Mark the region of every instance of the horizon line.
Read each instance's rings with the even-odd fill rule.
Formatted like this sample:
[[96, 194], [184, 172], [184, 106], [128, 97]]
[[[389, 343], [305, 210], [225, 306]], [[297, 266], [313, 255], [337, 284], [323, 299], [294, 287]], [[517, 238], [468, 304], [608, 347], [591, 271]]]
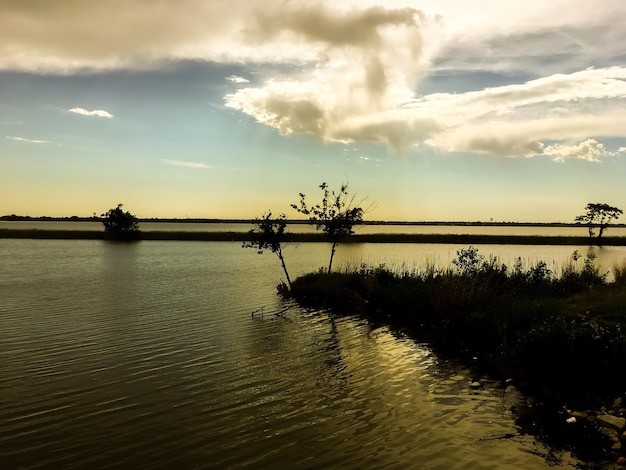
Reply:
[[[458, 221], [426, 220], [418, 221], [396, 220], [364, 220], [360, 225], [458, 225], [462, 226], [481, 225], [506, 225], [529, 226], [578, 226], [585, 227], [588, 225], [580, 222], [561, 222], [557, 221], [547, 222], [515, 221], [482, 221], [478, 220], [470, 221]], [[161, 222], [192, 223], [254, 223], [256, 218], [222, 218], [200, 217], [187, 217], [183, 218], [173, 217], [137, 217], [138, 222], [153, 222], [157, 223]], [[0, 221], [21, 221], [25, 220], [36, 221], [78, 222], [101, 221], [103, 217], [97, 216], [35, 216], [10, 214], [0, 216]], [[313, 223], [306, 219], [286, 219], [286, 223], [299, 224], [308, 224]], [[626, 226], [626, 223], [611, 223], [610, 226]]]

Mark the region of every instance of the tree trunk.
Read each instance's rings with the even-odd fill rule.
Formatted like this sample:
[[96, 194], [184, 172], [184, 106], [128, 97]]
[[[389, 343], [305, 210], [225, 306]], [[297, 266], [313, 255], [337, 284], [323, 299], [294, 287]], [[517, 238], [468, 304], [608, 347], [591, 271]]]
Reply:
[[337, 242], [333, 242], [331, 248], [330, 263], [329, 261], [328, 273], [330, 274], [332, 266], [334, 256], [337, 244]]
[[283, 255], [282, 254], [282, 250], [279, 250], [277, 253], [282, 265], [282, 267], [286, 276], [287, 282], [289, 286], [290, 291], [292, 287], [292, 285], [286, 266]]

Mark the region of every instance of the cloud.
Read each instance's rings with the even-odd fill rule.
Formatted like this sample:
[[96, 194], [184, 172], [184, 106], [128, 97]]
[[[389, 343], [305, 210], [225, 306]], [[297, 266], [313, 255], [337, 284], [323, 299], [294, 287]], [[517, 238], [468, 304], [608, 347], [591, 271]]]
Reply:
[[[342, 0], [311, 2], [304, 0], [264, 0], [262, 8], [248, 0], [181, 0], [177, 2], [146, 2], [142, 0], [109, 0], [105, 2], [68, 2], [64, 0], [25, 2], [5, 0], [0, 18], [0, 70], [69, 74], [118, 69], [148, 69], [181, 60], [197, 60], [241, 65], [271, 64], [279, 71], [254, 87], [237, 74], [226, 79], [245, 86], [225, 97], [225, 104], [284, 134], [305, 133], [330, 142], [375, 142], [389, 146], [398, 154], [426, 144], [442, 151], [475, 152], [509, 157], [539, 155], [547, 148], [609, 137], [624, 137], [625, 71], [623, 56], [621, 46], [626, 40], [626, 30], [614, 19], [626, 16], [626, 3], [619, 0], [605, 0], [571, 7], [571, 0], [523, 3], [501, 2], [493, 9], [493, 0], [444, 0], [422, 4], [419, 11], [410, 0], [375, 0]], [[508, 77], [514, 84], [489, 88], [478, 86], [466, 93], [435, 93], [416, 95], [425, 76], [436, 82], [436, 72], [453, 74], [474, 72]], [[79, 114], [112, 117], [107, 111], [74, 108]], [[514, 79], [516, 71], [536, 79]]]
[[52, 143], [51, 141], [43, 140], [38, 140], [25, 138], [14, 136], [6, 136], [7, 139], [13, 140], [19, 142], [31, 143], [40, 144], [45, 144]]
[[250, 33], [272, 40], [279, 36], [290, 44], [311, 43], [321, 51], [314, 68], [288, 78], [268, 80], [259, 87], [246, 87], [226, 96], [226, 105], [250, 115], [261, 123], [278, 129], [281, 134], [305, 133], [317, 136], [326, 141], [352, 142], [356, 140], [383, 142], [402, 152], [411, 141], [410, 135], [428, 134], [427, 130], [436, 126], [427, 118], [408, 118], [390, 115], [388, 111], [396, 109], [413, 98], [413, 89], [417, 81], [428, 69], [429, 53], [424, 47], [424, 36], [433, 23], [421, 12], [412, 8], [388, 9], [373, 7], [358, 11], [343, 12], [317, 6], [283, 11], [282, 17], [259, 16], [258, 28]]
[[238, 76], [234, 75], [232, 75], [226, 78], [226, 79], [234, 83], [239, 84], [245, 83], [249, 83], [249, 80], [243, 77]]
[[[226, 97], [226, 105], [248, 114], [261, 123], [278, 129], [281, 134], [304, 133], [314, 135], [325, 141], [344, 142], [381, 142], [400, 153], [415, 145], [426, 144], [445, 151], [472, 152], [514, 157], [541, 154], [543, 147], [542, 141], [561, 141], [582, 140], [599, 136], [626, 137], [626, 118], [622, 111], [626, 98], [626, 68], [616, 67], [589, 69], [568, 74], [557, 74], [521, 83], [463, 93], [438, 93], [415, 97], [407, 86], [397, 82], [388, 84], [378, 93], [372, 91], [365, 80], [357, 74], [344, 76], [343, 86], [331, 84], [339, 77], [323, 66], [311, 76], [305, 74], [297, 80], [270, 81], [258, 87], [242, 89]], [[389, 75], [401, 74], [401, 69], [386, 68]]]
[[567, 145], [557, 144], [546, 147], [543, 151], [543, 154], [550, 156], [556, 161], [561, 162], [568, 158], [573, 158], [586, 160], [592, 162], [597, 162], [606, 157], [612, 157], [616, 155], [616, 152], [607, 151], [603, 144], [593, 139], [588, 139], [576, 145]]
[[190, 168], [203, 169], [210, 168], [209, 166], [203, 163], [173, 160], [164, 159], [163, 162], [167, 164], [167, 165], [185, 167]]
[[[550, 74], [525, 82], [462, 93], [434, 93], [417, 97], [415, 93], [422, 78], [428, 74], [435, 59], [446, 51], [437, 45], [437, 38], [441, 36], [442, 20], [411, 8], [389, 9], [372, 7], [359, 10], [332, 10], [319, 6], [283, 11], [289, 21], [282, 21], [270, 12], [259, 18], [258, 28], [250, 33], [270, 41], [278, 37], [292, 44], [307, 42], [321, 48], [314, 67], [286, 78], [273, 78], [258, 86], [244, 88], [225, 96], [226, 106], [242, 111], [260, 123], [275, 128], [283, 135], [306, 133], [329, 142], [376, 142], [386, 144], [398, 153], [426, 144], [445, 151], [474, 152], [506, 156], [524, 156], [538, 154], [544, 149], [543, 141], [572, 141], [604, 136], [626, 136], [625, 131], [610, 123], [604, 128], [596, 124], [607, 121], [604, 117], [618, 115], [626, 97], [626, 68], [617, 66]], [[537, 36], [536, 49], [540, 55], [542, 38], [552, 44], [552, 33], [526, 29], [520, 33]], [[504, 33], [500, 30], [490, 35], [480, 37], [499, 37]], [[569, 19], [575, 23], [582, 18]]]
[[[363, 8], [341, 0], [329, 8], [326, 1], [312, 5], [307, 1], [264, 0], [263, 8], [248, 0], [181, 0], [177, 2], [146, 2], [142, 0], [109, 0], [105, 2], [68, 2], [64, 0], [48, 0], [44, 2], [23, 2], [9, 0], [3, 3], [0, 19], [0, 69], [47, 73], [69, 74], [116, 69], [149, 69], [179, 60], [199, 60], [223, 63], [269, 63], [288, 64], [314, 62], [324, 55], [328, 46], [354, 47], [375, 46], [381, 41], [381, 29], [409, 27], [415, 22], [413, 9], [406, 6], [388, 9], [377, 6]], [[414, 47], [412, 43], [405, 43], [403, 49]]]
[[74, 108], [68, 110], [69, 112], [85, 116], [92, 116], [101, 117], [109, 119], [113, 118], [113, 115], [106, 111], [102, 110], [94, 110], [90, 111], [83, 108], [78, 107]]
[[[381, 31], [386, 28], [409, 28], [416, 22], [413, 0], [386, 0], [382, 9], [380, 0], [340, 0], [312, 2], [305, 0], [264, 0], [261, 8], [258, 3], [247, 0], [181, 0], [175, 2], [147, 2], [143, 0], [108, 0], [104, 2], [49, 0], [42, 2], [3, 0], [0, 18], [0, 69], [36, 72], [71, 73], [119, 68], [138, 69], [157, 67], [165, 62], [189, 59], [226, 63], [304, 63], [317, 60], [323, 56], [327, 47], [377, 47], [383, 39]], [[441, 32], [425, 36], [424, 48], [438, 52], [434, 66], [450, 69], [473, 67], [491, 70], [523, 66], [551, 67], [556, 62], [544, 59], [559, 56], [557, 63], [606, 65], [609, 58], [619, 56], [626, 37], [626, 31], [616, 19], [624, 16], [626, 5], [621, 0], [600, 0], [571, 6], [571, 0], [551, 0], [547, 2], [500, 2], [495, 9], [492, 0], [441, 0], [437, 2], [422, 2], [423, 15], [438, 19]]]
[[390, 25], [397, 26], [412, 26], [416, 24], [415, 16], [418, 11], [412, 8], [388, 9], [378, 6], [373, 6], [360, 10], [353, 10], [347, 13], [342, 11], [324, 8], [319, 5], [312, 6], [302, 6], [282, 9], [280, 16], [272, 12], [258, 14], [257, 19], [258, 28], [255, 32], [264, 40], [275, 37], [284, 33], [292, 33], [295, 38], [306, 41], [317, 42], [334, 46], [375, 46], [380, 40], [379, 28]]
[[[176, 2], [147, 2], [143, 0], [108, 0], [104, 2], [53, 0], [42, 2], [24, 2], [16, 0], [4, 0], [0, 17], [0, 69], [47, 73], [67, 74], [117, 69], [148, 69], [158, 67], [164, 63], [184, 59], [234, 63], [256, 56], [260, 62], [276, 56], [277, 48], [270, 44], [261, 51], [244, 32], [255, 22], [257, 4], [248, 0], [180, 0]], [[263, 9], [279, 6], [283, 0], [264, 0]]]

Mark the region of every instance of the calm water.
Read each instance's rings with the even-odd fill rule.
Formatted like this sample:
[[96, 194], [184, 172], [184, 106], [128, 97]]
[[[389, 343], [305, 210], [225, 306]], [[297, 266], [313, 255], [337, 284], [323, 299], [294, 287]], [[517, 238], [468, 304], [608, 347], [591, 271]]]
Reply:
[[[464, 226], [442, 225], [438, 226], [402, 225], [364, 225], [355, 228], [357, 234], [376, 234], [385, 233], [396, 234], [400, 233], [417, 234], [456, 234], [521, 235], [530, 236], [534, 235], [551, 236], [588, 236], [587, 227], [535, 227], [513, 226]], [[139, 227], [143, 231], [163, 231], [216, 232], [225, 231], [246, 232], [253, 228], [251, 224], [241, 223], [179, 223], [157, 222], [142, 222]], [[63, 230], [90, 230], [97, 231], [102, 230], [102, 224], [98, 222], [78, 222], [66, 221], [62, 222], [50, 221], [0, 221], [0, 229], [40, 229]], [[290, 224], [287, 230], [293, 233], [306, 233], [315, 231], [314, 226], [303, 224]], [[605, 232], [607, 236], [626, 236], [626, 227], [611, 227]]]
[[[350, 317], [332, 320], [325, 312], [307, 312], [280, 302], [273, 289], [282, 274], [276, 258], [258, 255], [236, 243], [186, 242], [147, 242], [120, 244], [100, 241], [0, 240], [0, 458], [3, 468], [351, 468], [487, 469], [552, 468], [547, 461], [548, 450], [531, 436], [518, 436], [511, 408], [524, 399], [514, 389], [483, 379], [484, 387], [475, 391], [468, 388], [473, 377], [461, 367], [437, 359], [426, 345], [395, 336], [383, 328], [373, 330], [361, 320]], [[422, 258], [443, 260], [455, 246], [364, 245], [339, 247], [338, 263], [354, 263], [367, 258], [390, 263], [418, 263]], [[329, 250], [325, 244], [305, 244], [289, 247], [286, 259], [294, 276], [324, 264]], [[558, 454], [563, 458], [555, 467], [571, 468], [575, 463], [568, 454]], [[512, 432], [513, 439], [497, 439]]]

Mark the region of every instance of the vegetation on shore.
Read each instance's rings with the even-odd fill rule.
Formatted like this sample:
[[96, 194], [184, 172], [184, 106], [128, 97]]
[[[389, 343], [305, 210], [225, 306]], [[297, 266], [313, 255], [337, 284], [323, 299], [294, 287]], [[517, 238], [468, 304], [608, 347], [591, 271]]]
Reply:
[[111, 238], [117, 240], [137, 240], [140, 231], [137, 217], [127, 211], [122, 211], [123, 204], [119, 203], [116, 208], [112, 208], [101, 215], [105, 233], [107, 234], [107, 238]]
[[[360, 207], [353, 207], [354, 197], [348, 198], [348, 184], [343, 184], [338, 191], [330, 190], [325, 182], [318, 187], [322, 190], [322, 201], [312, 205], [307, 203], [305, 195], [301, 192], [299, 204], [291, 204], [292, 208], [298, 212], [309, 217], [309, 223], [315, 226], [316, 230], [322, 232], [324, 237], [331, 245], [331, 250], [327, 273], [331, 272], [334, 256], [339, 242], [346, 237], [354, 234], [354, 226], [362, 222], [364, 210]], [[292, 286], [291, 280], [286, 266], [283, 249], [289, 241], [289, 235], [286, 231], [287, 223], [287, 216], [283, 213], [276, 217], [271, 216], [273, 211], [269, 210], [253, 221], [254, 227], [248, 233], [249, 239], [244, 241], [242, 248], [253, 248], [260, 254], [267, 250], [275, 254], [280, 261], [287, 283], [282, 282], [278, 288], [280, 292], [288, 293]]]
[[277, 217], [273, 217], [270, 210], [255, 220], [255, 228], [250, 230], [248, 233], [250, 240], [243, 243], [243, 248], [252, 248], [256, 250], [258, 254], [263, 254], [264, 250], [268, 250], [276, 255], [280, 261], [288, 283], [279, 287], [284, 290], [289, 290], [292, 286], [291, 281], [285, 261], [283, 251], [285, 243], [286, 218], [285, 214], [281, 214]]
[[334, 256], [339, 242], [354, 234], [354, 227], [362, 223], [365, 210], [361, 205], [365, 199], [355, 205], [355, 195], [349, 197], [347, 184], [342, 184], [338, 191], [330, 190], [325, 182], [318, 187], [322, 190], [322, 197], [321, 201], [311, 205], [307, 204], [306, 196], [301, 192], [299, 204], [291, 204], [292, 208], [309, 218], [309, 223], [315, 225], [316, 230], [321, 231], [331, 246], [331, 252], [327, 271], [331, 273]]
[[626, 392], [626, 330], [626, 267], [615, 268], [615, 282], [606, 282], [606, 273], [600, 273], [591, 256], [582, 261], [577, 251], [560, 273], [552, 272], [543, 261], [524, 268], [520, 262], [510, 269], [495, 258], [484, 259], [474, 247], [459, 250], [454, 266], [442, 271], [432, 267], [410, 271], [379, 266], [374, 268], [363, 266], [329, 274], [323, 271], [302, 276], [294, 281], [291, 295], [303, 306], [331, 308], [335, 313], [367, 315], [373, 322], [382, 322], [432, 342], [439, 351], [467, 358], [476, 365], [535, 390], [542, 390], [577, 405], [590, 404]]
[[359, 266], [331, 273], [322, 270], [299, 277], [293, 282], [290, 294], [302, 307], [329, 308], [334, 314], [364, 315], [375, 325], [383, 324], [432, 345], [438, 354], [463, 360], [479, 374], [486, 374], [516, 385], [534, 400], [534, 405], [517, 417], [521, 428], [541, 436], [547, 442], [561, 448], [568, 448], [584, 459], [602, 461], [611, 457], [625, 459], [626, 431], [597, 427], [596, 422], [601, 419], [622, 422], [626, 415], [626, 318], [626, 262], [613, 268], [614, 281], [608, 283], [607, 274], [598, 271], [592, 254], [583, 259], [576, 250], [570, 261], [557, 272], [552, 272], [544, 261], [525, 267], [520, 260], [510, 269], [495, 258], [484, 258], [474, 246], [458, 251], [452, 266], [441, 271], [433, 266], [418, 269]]
[[617, 218], [624, 213], [623, 211], [617, 207], [611, 206], [605, 203], [588, 203], [585, 208], [585, 213], [576, 217], [574, 221], [583, 223], [587, 226], [590, 239], [595, 234], [594, 229], [598, 228], [598, 237], [597, 235], [598, 244], [601, 244], [603, 233], [609, 226], [612, 220]]

